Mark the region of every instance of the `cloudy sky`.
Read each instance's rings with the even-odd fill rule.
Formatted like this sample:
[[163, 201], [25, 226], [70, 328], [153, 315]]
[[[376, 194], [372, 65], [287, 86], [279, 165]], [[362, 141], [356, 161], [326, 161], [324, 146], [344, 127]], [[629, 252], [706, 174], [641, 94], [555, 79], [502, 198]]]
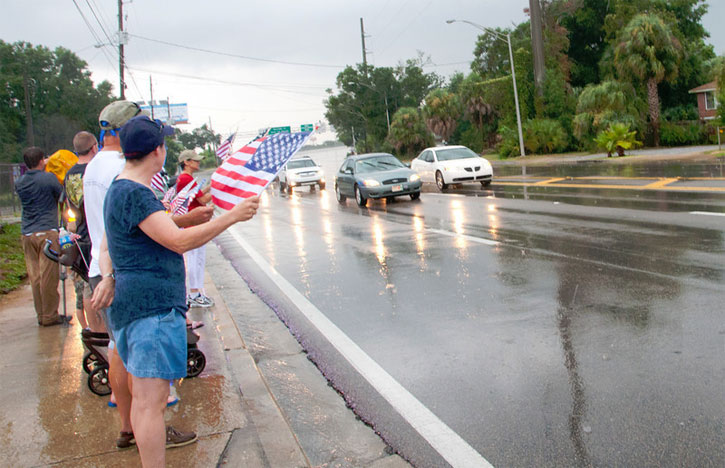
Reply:
[[[364, 20], [369, 63], [378, 66], [394, 66], [422, 52], [431, 59], [425, 69], [447, 77], [456, 71], [467, 71], [478, 30], [466, 23], [446, 24], [448, 18], [466, 19], [489, 27], [507, 27], [528, 20], [523, 11], [529, 0], [392, 0], [240, 1], [222, 0], [188, 1], [124, 0], [124, 26], [130, 38], [124, 52], [130, 73], [126, 73], [128, 100], [149, 100], [149, 82], [152, 77], [155, 100], [169, 98], [172, 103], [188, 103], [190, 125], [181, 128], [191, 129], [209, 121], [216, 131], [225, 135], [234, 131], [251, 135], [263, 127], [313, 123], [323, 118], [326, 89], [335, 87], [335, 76], [348, 64], [353, 65], [362, 61], [360, 18]], [[53, 48], [60, 46], [70, 49], [88, 62], [94, 81], [110, 80], [118, 94], [118, 57], [116, 47], [96, 45], [114, 40], [117, 27], [117, 0], [4, 0], [0, 18], [0, 39], [7, 42], [24, 41]], [[725, 17], [725, 0], [711, 0], [704, 24], [719, 55], [725, 53], [725, 31], [717, 26]]]

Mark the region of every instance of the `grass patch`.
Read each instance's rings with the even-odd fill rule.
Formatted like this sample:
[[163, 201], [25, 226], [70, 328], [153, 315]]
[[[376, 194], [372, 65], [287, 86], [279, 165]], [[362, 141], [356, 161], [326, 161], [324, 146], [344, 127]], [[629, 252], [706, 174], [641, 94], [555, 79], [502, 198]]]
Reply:
[[27, 276], [23, 250], [21, 243], [21, 227], [19, 223], [13, 224], [4, 224], [0, 225], [0, 294], [5, 294], [17, 288]]

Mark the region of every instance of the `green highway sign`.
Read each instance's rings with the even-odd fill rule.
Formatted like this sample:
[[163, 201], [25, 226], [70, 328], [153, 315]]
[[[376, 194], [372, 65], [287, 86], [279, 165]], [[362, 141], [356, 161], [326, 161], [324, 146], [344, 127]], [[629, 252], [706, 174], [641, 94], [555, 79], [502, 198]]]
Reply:
[[291, 127], [289, 126], [284, 126], [282, 127], [271, 127], [269, 130], [268, 134], [270, 135], [278, 133], [291, 133]]
[[301, 132], [310, 132], [314, 131], [314, 125], [312, 124], [304, 124], [302, 125], [301, 126]]

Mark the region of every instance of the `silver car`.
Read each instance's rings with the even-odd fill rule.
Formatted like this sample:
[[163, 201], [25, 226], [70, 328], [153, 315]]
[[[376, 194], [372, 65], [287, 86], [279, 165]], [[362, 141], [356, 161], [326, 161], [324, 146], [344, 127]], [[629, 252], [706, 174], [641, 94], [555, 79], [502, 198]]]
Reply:
[[318, 185], [321, 190], [325, 189], [324, 171], [308, 156], [292, 158], [278, 175], [280, 187], [280, 191], [286, 190], [292, 193], [293, 187], [306, 186], [304, 185], [313, 186]]
[[335, 177], [335, 187], [336, 197], [339, 203], [345, 203], [347, 197], [354, 197], [359, 206], [365, 206], [368, 199], [385, 198], [392, 201], [394, 197], [408, 195], [413, 200], [418, 200], [422, 184], [420, 177], [391, 154], [385, 153], [371, 153], [361, 155], [349, 156], [343, 163]]

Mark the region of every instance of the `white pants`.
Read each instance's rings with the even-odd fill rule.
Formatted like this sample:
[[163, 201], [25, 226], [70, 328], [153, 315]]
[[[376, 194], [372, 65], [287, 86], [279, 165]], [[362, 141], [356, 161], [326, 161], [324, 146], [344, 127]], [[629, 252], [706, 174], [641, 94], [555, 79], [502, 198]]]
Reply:
[[184, 255], [186, 270], [186, 282], [188, 291], [195, 289], [203, 291], [204, 282], [205, 260], [205, 255], [206, 245], [202, 245], [201, 247], [188, 251]]

